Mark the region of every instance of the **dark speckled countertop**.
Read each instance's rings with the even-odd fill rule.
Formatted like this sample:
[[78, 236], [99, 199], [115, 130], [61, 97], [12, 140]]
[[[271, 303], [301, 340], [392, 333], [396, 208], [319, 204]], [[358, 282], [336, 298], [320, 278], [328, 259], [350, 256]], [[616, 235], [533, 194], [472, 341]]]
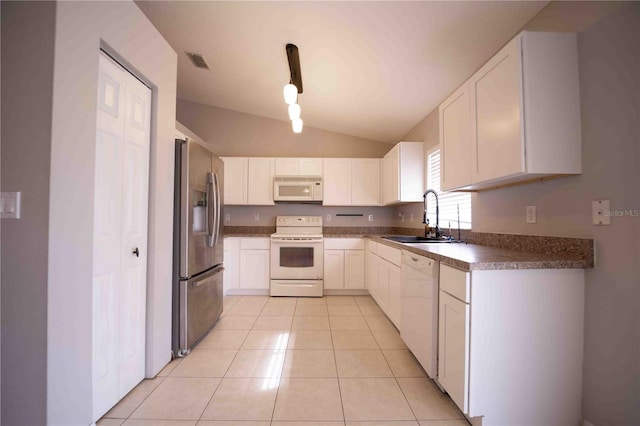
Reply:
[[[554, 269], [580, 269], [594, 267], [594, 259], [593, 240], [589, 239], [499, 234], [472, 232], [464, 231], [463, 239], [473, 243], [421, 243], [403, 244], [381, 238], [382, 235], [419, 235], [421, 230], [379, 227], [342, 227], [328, 228], [323, 229], [325, 238], [370, 238], [376, 242], [432, 258], [446, 264], [466, 271], [475, 270]], [[275, 227], [263, 226], [225, 226], [225, 237], [268, 237], [275, 231]]]
[[467, 271], [474, 270], [504, 270], [527, 269], [580, 269], [589, 267], [587, 260], [560, 255], [534, 253], [463, 243], [416, 243], [406, 244], [394, 242], [377, 236], [367, 236], [375, 242], [405, 250], [437, 260], [444, 264]]

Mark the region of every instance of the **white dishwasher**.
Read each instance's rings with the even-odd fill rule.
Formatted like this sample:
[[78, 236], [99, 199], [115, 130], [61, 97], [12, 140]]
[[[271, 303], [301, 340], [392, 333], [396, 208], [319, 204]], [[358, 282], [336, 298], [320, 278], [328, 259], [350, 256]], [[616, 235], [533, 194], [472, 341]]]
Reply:
[[439, 263], [432, 259], [402, 250], [402, 299], [401, 322], [401, 336], [403, 340], [430, 377], [435, 380], [437, 373], [438, 311], [438, 289]]

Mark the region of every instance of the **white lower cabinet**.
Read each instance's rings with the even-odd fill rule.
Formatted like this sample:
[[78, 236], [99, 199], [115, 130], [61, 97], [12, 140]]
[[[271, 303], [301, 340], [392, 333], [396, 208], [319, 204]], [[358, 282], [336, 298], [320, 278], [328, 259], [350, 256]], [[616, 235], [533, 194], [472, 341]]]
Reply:
[[460, 409], [470, 418], [482, 417], [482, 426], [526, 424], [547, 425], [580, 424], [581, 414], [584, 298], [584, 269], [473, 270], [466, 272], [441, 264], [440, 275], [438, 381]]
[[367, 254], [367, 287], [371, 295], [384, 313], [394, 324], [398, 328], [400, 329], [402, 296], [401, 289], [402, 282], [401, 271], [401, 250], [382, 244], [371, 241], [369, 240]]
[[239, 279], [240, 243], [240, 238], [236, 237], [228, 237], [224, 239], [224, 265], [225, 269], [223, 275], [223, 282], [224, 294], [227, 294], [232, 291], [239, 288]]
[[469, 358], [469, 304], [455, 298], [441, 289], [439, 297], [439, 350], [438, 379], [443, 388], [445, 388], [458, 407], [464, 412], [468, 412], [468, 380]]
[[259, 290], [261, 294], [265, 291], [269, 289], [270, 279], [270, 239], [262, 237], [225, 237], [224, 278], [224, 294], [250, 294], [254, 290]]
[[365, 289], [365, 268], [364, 241], [359, 238], [325, 238], [324, 243], [324, 289]]

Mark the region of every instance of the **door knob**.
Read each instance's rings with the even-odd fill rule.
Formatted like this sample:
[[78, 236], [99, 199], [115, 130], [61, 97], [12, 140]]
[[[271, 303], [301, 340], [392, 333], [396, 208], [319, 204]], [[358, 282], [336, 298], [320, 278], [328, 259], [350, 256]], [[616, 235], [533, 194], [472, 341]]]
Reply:
[[139, 249], [139, 248], [137, 247], [131, 252], [137, 256], [135, 257], [139, 257], [140, 254]]

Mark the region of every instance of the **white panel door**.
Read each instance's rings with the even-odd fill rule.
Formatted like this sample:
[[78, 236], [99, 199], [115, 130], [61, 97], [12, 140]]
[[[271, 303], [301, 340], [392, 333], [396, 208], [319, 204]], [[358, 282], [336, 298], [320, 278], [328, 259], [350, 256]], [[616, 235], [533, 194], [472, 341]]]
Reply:
[[94, 215], [93, 350], [93, 412], [95, 421], [144, 378], [145, 347], [146, 289], [150, 124], [151, 91], [109, 58], [100, 54], [96, 146]]
[[520, 37], [516, 37], [486, 64], [470, 79], [471, 99], [474, 114], [472, 116], [472, 157], [476, 161], [472, 170], [472, 179], [474, 183], [512, 175], [524, 172], [524, 152], [521, 103], [522, 97], [522, 85]]
[[394, 266], [389, 262], [383, 259], [378, 257], [377, 261], [378, 267], [378, 275], [376, 291], [376, 300], [381, 309], [388, 315], [389, 309], [389, 297], [390, 275], [390, 268]]
[[383, 205], [390, 204], [399, 201], [400, 192], [399, 165], [400, 158], [399, 155], [399, 145], [396, 145], [387, 153], [383, 159], [382, 186], [382, 195]]
[[439, 106], [439, 133], [441, 156], [441, 190], [447, 190], [462, 187], [471, 184], [471, 148], [470, 113], [469, 85], [468, 81]]
[[346, 206], [351, 205], [351, 159], [345, 158], [325, 158], [323, 161], [323, 172], [324, 190], [323, 205], [338, 206]]
[[324, 250], [324, 288], [329, 289], [344, 289], [344, 263], [345, 259], [343, 250]]
[[248, 163], [248, 205], [274, 205], [273, 192], [274, 186], [273, 179], [275, 171], [275, 158], [249, 158]]
[[364, 206], [376, 206], [381, 205], [381, 159], [352, 159], [351, 200], [351, 205]]
[[270, 262], [270, 250], [244, 249], [240, 251], [240, 272], [239, 276], [241, 289], [268, 289], [270, 276], [269, 272]]
[[469, 305], [453, 297], [444, 291], [440, 291], [439, 310], [439, 337], [438, 344], [439, 348], [438, 375], [438, 380], [456, 404], [464, 413], [468, 413], [469, 335]]
[[246, 205], [248, 201], [248, 189], [247, 185], [248, 171], [248, 159], [245, 157], [224, 157], [222, 159], [224, 163], [224, 205]]
[[365, 289], [365, 259], [364, 250], [344, 250], [344, 288], [353, 289]]
[[299, 158], [299, 167], [298, 171], [299, 175], [306, 176], [316, 176], [323, 177], [323, 162], [322, 158]]
[[389, 306], [388, 315], [396, 327], [400, 329], [402, 298], [401, 268], [395, 265], [390, 265], [389, 270]]
[[295, 158], [275, 158], [275, 176], [294, 176], [299, 175], [299, 159]]
[[151, 91], [130, 74], [124, 73], [127, 80], [125, 101], [123, 185], [122, 190], [122, 228], [121, 267], [122, 275], [120, 297], [120, 373], [119, 396], [123, 397], [144, 378], [145, 345], [146, 290], [149, 174], [150, 128]]

